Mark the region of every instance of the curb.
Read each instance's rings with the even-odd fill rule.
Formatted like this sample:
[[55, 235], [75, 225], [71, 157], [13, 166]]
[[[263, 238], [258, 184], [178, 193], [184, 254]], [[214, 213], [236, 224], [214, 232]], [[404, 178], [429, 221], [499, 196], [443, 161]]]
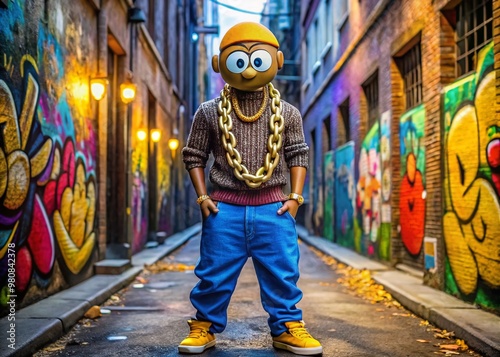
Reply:
[[0, 350], [0, 357], [9, 356], [29, 356], [47, 344], [56, 341], [71, 329], [83, 316], [91, 306], [102, 304], [114, 293], [129, 285], [142, 270], [145, 264], [152, 264], [170, 254], [188, 240], [200, 232], [202, 224], [197, 224], [187, 229], [168, 237], [163, 244], [151, 249], [145, 249], [132, 257], [132, 267], [119, 275], [94, 275], [81, 283], [55, 294], [17, 311], [15, 317], [15, 321], [9, 321], [7, 316], [0, 319], [0, 331], [7, 336], [11, 323], [15, 323], [15, 350], [9, 349], [7, 339], [5, 347]]
[[372, 278], [406, 308], [422, 318], [443, 329], [454, 331], [457, 337], [465, 340], [472, 349], [486, 356], [500, 356], [500, 317], [491, 313], [486, 312], [462, 301], [442, 291], [423, 285], [422, 279], [408, 273], [372, 260], [346, 248], [340, 246], [323, 238], [310, 235], [305, 227], [297, 226], [298, 237], [309, 245], [332, 257], [342, 263], [357, 269], [367, 269], [372, 271]]

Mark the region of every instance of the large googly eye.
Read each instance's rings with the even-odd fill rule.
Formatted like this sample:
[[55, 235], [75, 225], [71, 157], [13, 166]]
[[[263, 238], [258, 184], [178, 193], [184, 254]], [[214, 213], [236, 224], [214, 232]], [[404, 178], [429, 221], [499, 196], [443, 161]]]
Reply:
[[272, 58], [269, 52], [268, 52], [264, 50], [258, 50], [252, 53], [250, 58], [252, 67], [256, 70], [260, 72], [262, 72], [266, 71], [271, 67], [272, 63]]
[[226, 61], [226, 66], [228, 70], [234, 73], [242, 73], [248, 66], [248, 54], [244, 52], [240, 51], [236, 51], [236, 52], [231, 53], [228, 57]]

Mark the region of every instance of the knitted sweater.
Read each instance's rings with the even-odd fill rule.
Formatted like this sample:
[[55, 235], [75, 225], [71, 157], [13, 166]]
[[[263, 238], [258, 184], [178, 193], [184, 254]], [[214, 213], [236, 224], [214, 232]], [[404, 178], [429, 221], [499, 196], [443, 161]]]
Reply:
[[[309, 149], [304, 139], [301, 115], [298, 110], [287, 102], [282, 101], [282, 113], [285, 125], [282, 135], [283, 139], [282, 147], [279, 152], [280, 157], [279, 162], [269, 181], [263, 183], [257, 188], [249, 188], [245, 182], [237, 179], [234, 174], [234, 169], [229, 166], [221, 139], [222, 133], [218, 124], [218, 105], [220, 97], [212, 100], [202, 103], [195, 114], [186, 147], [182, 149], [183, 160], [188, 171], [197, 167], [205, 167], [210, 153], [214, 155], [214, 162], [210, 170], [209, 178], [214, 186], [214, 191], [209, 194], [213, 200], [242, 205], [258, 205], [287, 200], [282, 190], [287, 181], [288, 168], [295, 166], [308, 167], [308, 153]], [[269, 120], [272, 113], [270, 105], [271, 99], [269, 97], [267, 107], [261, 117], [252, 123], [243, 122], [232, 110], [231, 115], [233, 126], [232, 132], [236, 139], [236, 149], [240, 152], [242, 159], [242, 164], [246, 166], [250, 174], [255, 174], [258, 169], [263, 166], [267, 150], [267, 144], [270, 133]], [[263, 91], [251, 92], [233, 91], [237, 96], [240, 108], [244, 115], [252, 115], [257, 112], [262, 103]]]

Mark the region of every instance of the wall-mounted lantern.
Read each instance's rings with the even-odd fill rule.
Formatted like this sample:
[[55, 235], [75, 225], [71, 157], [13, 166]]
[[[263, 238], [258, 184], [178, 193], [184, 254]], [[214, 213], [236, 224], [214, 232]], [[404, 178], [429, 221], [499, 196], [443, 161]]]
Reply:
[[168, 140], [168, 145], [169, 149], [172, 151], [173, 155], [178, 148], [179, 146], [179, 140], [176, 138], [172, 138]]
[[120, 85], [120, 94], [122, 102], [126, 104], [130, 103], [135, 99], [136, 91], [136, 86], [132, 81], [132, 80], [128, 78], [125, 82]]
[[138, 129], [137, 133], [137, 137], [139, 141], [143, 141], [146, 140], [147, 136], [147, 130], [142, 128], [140, 129]]
[[152, 129], [150, 134], [151, 136], [151, 140], [156, 143], [160, 141], [161, 137], [161, 130], [159, 129]]
[[108, 81], [106, 78], [92, 78], [90, 82], [90, 86], [92, 97], [97, 101], [99, 101], [105, 97], [107, 91]]

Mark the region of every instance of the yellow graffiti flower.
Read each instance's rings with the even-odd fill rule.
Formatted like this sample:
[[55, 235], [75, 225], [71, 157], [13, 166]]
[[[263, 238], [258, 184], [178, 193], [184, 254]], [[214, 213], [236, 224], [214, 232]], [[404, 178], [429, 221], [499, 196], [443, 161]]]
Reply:
[[[3, 144], [0, 148], [0, 198], [3, 198], [3, 207], [7, 208], [7, 213], [17, 211], [24, 203], [28, 194], [31, 181], [44, 171], [49, 161], [52, 148], [52, 140], [47, 138], [36, 152], [29, 152], [27, 146], [32, 129], [34, 115], [37, 105], [39, 86], [32, 74], [28, 72], [26, 90], [21, 111], [18, 117], [12, 92], [4, 81], [0, 79], [0, 127], [3, 132]], [[13, 237], [18, 225], [16, 224], [13, 229], [8, 240], [5, 245], [9, 244]]]
[[87, 262], [93, 250], [95, 243], [95, 234], [93, 231], [93, 226], [95, 214], [95, 187], [92, 181], [85, 183], [85, 170], [83, 164], [79, 161], [76, 171], [76, 180], [73, 188], [67, 186], [63, 193], [60, 210], [54, 210], [54, 228], [63, 258], [69, 270], [74, 274], [78, 274]]

